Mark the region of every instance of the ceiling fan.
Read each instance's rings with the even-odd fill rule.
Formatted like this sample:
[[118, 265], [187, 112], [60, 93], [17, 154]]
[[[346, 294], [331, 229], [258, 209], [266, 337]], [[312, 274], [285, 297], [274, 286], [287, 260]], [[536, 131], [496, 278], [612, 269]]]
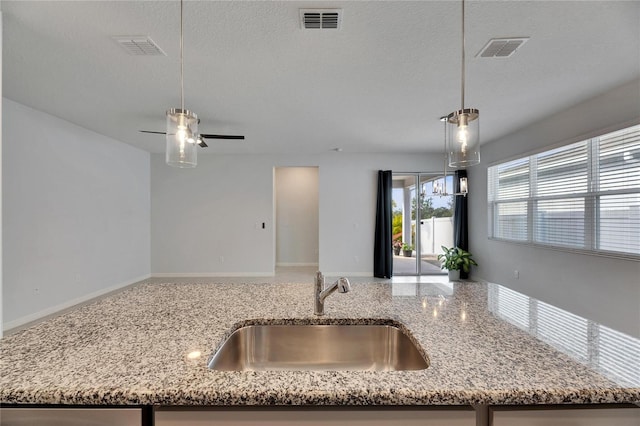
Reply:
[[[204, 148], [208, 147], [204, 140], [205, 139], [217, 139], [238, 140], [244, 140], [245, 138], [244, 136], [236, 135], [226, 135], [208, 134], [198, 133], [197, 136], [197, 143], [200, 147]], [[142, 133], [159, 134], [166, 135], [166, 132], [151, 131], [145, 130], [138, 131]], [[198, 125], [200, 121], [198, 118]]]

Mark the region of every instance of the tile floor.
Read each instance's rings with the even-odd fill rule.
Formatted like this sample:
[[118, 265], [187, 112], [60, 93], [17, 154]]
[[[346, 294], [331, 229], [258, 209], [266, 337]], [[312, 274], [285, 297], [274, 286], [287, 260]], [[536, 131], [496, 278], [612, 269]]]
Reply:
[[[313, 283], [317, 268], [314, 266], [294, 266], [292, 267], [276, 267], [275, 275], [272, 277], [240, 277], [236, 276], [230, 277], [153, 277], [143, 281], [145, 283], [156, 283], [167, 282], [182, 283], [186, 282], [195, 283], [207, 282], [244, 283]], [[351, 282], [380, 282], [403, 283], [446, 282], [448, 282], [447, 275], [424, 275], [422, 276], [395, 276], [391, 279], [387, 279], [371, 277], [351, 277], [347, 276]], [[326, 281], [334, 280], [339, 277], [325, 276]]]

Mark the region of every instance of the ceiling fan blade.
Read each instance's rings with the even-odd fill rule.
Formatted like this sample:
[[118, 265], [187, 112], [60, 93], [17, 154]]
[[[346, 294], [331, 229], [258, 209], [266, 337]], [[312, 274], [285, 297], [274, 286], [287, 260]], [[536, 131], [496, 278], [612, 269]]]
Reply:
[[[243, 136], [225, 135], [203, 134], [199, 134], [198, 137], [198, 142], [197, 142], [200, 147], [205, 148], [209, 146], [204, 142], [204, 138], [215, 139], [226, 139], [243, 140], [246, 138]], [[155, 134], [159, 134], [166, 135], [166, 132], [139, 130], [139, 132], [144, 133]]]
[[226, 135], [205, 134], [201, 134], [199, 135], [203, 138], [212, 139], [227, 139], [244, 140], [245, 138], [244, 136]]

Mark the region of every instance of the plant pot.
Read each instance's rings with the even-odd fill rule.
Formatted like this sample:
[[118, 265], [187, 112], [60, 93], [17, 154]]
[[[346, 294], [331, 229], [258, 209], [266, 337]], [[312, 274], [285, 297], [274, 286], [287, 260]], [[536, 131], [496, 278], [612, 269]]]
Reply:
[[460, 279], [460, 270], [448, 270], [448, 277], [449, 281], [459, 281]]
[[413, 252], [413, 250], [403, 250], [403, 256], [406, 257], [411, 257]]
[[396, 249], [396, 248], [393, 249], [394, 255], [399, 256], [400, 254], [401, 249], [399, 248]]

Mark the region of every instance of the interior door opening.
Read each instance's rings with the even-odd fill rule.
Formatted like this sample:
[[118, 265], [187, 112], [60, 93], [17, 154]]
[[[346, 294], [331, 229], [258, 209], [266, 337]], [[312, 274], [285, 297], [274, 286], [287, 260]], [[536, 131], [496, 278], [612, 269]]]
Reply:
[[275, 192], [275, 267], [318, 267], [319, 257], [319, 190], [318, 167], [277, 167], [274, 174]]
[[[454, 196], [439, 196], [432, 191], [435, 182], [442, 182], [442, 175], [430, 173], [393, 173], [392, 204], [393, 275], [420, 275], [447, 274], [440, 267], [437, 256], [441, 251], [441, 246], [453, 247], [453, 206]], [[453, 181], [452, 176], [447, 176], [447, 186], [452, 189]]]

